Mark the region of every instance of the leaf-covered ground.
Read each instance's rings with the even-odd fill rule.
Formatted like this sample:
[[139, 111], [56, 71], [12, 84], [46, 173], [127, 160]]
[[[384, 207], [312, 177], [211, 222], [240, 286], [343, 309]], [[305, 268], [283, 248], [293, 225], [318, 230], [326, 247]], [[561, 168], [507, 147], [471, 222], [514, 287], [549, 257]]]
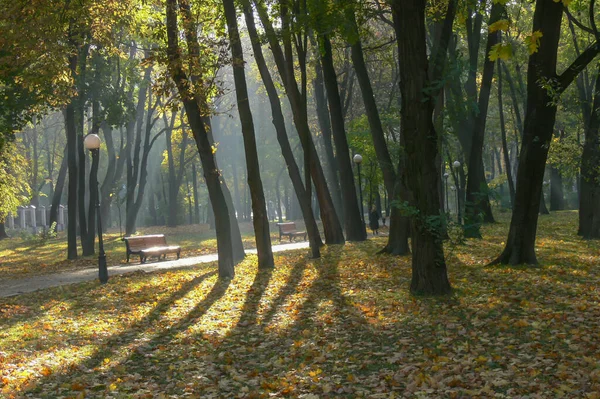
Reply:
[[[60, 232], [56, 238], [44, 241], [30, 237], [27, 241], [17, 237], [6, 240], [0, 240], [0, 280], [7, 280], [95, 267], [97, 263], [97, 255], [86, 257], [81, 257], [76, 260], [67, 260], [67, 245], [65, 232]], [[143, 227], [139, 229], [138, 234], [165, 234], [170, 245], [180, 245], [182, 249], [181, 257], [188, 257], [217, 253], [217, 245], [214, 230], [209, 230], [209, 226], [205, 224], [179, 226], [174, 228], [162, 226]], [[125, 245], [118, 230], [112, 229], [103, 236], [108, 266], [126, 263], [126, 256]], [[244, 248], [255, 248], [252, 225], [248, 223], [240, 223]], [[278, 242], [278, 230], [273, 222], [271, 229], [272, 242], [275, 246]], [[138, 262], [137, 258], [133, 257], [131, 262]]]
[[274, 271], [257, 271], [255, 256], [238, 266], [236, 279], [228, 283], [218, 282], [214, 264], [173, 272], [130, 275], [111, 279], [105, 287], [92, 282], [0, 300], [0, 396], [47, 398], [339, 398], [432, 398], [600, 398], [600, 245], [581, 240], [574, 234], [576, 214], [565, 212], [541, 220], [539, 246], [540, 267], [484, 267], [501, 250], [507, 227], [504, 223], [484, 228], [485, 240], [468, 242], [465, 246], [447, 248], [448, 269], [455, 294], [445, 298], [414, 298], [409, 295], [410, 259], [374, 255], [384, 239], [327, 248], [321, 260], [305, 260], [306, 251], [278, 254]]

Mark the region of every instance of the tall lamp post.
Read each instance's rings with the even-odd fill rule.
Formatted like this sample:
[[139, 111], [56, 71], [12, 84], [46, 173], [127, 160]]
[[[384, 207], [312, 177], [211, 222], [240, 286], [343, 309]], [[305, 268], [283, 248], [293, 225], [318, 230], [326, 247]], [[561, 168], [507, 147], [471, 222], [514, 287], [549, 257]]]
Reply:
[[360, 167], [363, 160], [363, 157], [359, 154], [355, 154], [353, 158], [353, 162], [357, 165], [358, 178], [359, 188], [360, 208], [361, 218], [363, 224], [363, 228], [365, 228], [365, 221], [364, 217], [363, 200], [362, 190], [361, 175], [361, 171]]
[[84, 147], [90, 151], [92, 158], [92, 164], [90, 172], [90, 187], [95, 198], [95, 202], [97, 219], [99, 249], [98, 263], [99, 273], [99, 280], [102, 285], [108, 282], [108, 274], [105, 254], [103, 244], [100, 206], [98, 184], [97, 176], [99, 161], [99, 150], [101, 143], [100, 137], [95, 134], [88, 134], [84, 140]]

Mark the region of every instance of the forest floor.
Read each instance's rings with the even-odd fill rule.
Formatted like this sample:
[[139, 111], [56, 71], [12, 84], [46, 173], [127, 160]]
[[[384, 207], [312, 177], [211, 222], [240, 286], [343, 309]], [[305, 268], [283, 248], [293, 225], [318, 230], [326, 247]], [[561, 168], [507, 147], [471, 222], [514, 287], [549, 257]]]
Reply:
[[540, 218], [538, 249], [539, 267], [484, 266], [502, 250], [508, 227], [507, 215], [500, 215], [501, 223], [483, 227], [484, 240], [468, 240], [465, 245], [446, 245], [446, 259], [454, 294], [443, 298], [413, 298], [409, 293], [411, 273], [410, 258], [374, 254], [386, 242], [384, 237], [324, 248], [322, 259], [308, 260], [304, 250], [275, 254], [276, 269], [257, 271], [255, 254], [236, 267], [236, 278], [229, 282], [218, 282], [214, 263], [180, 270], [130, 274], [113, 278], [105, 286], [93, 281], [0, 299], [0, 397], [62, 398], [159, 398], [178, 397], [201, 398], [358, 398], [504, 397], [509, 398], [600, 398], [600, 243], [581, 240], [576, 234], [576, 212], [560, 212]]

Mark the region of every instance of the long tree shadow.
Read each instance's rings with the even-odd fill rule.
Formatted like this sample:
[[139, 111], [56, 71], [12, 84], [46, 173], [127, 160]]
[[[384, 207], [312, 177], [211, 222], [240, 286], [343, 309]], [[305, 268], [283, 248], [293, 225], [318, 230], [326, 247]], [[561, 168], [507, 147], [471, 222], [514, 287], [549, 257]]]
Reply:
[[264, 294], [265, 290], [268, 286], [273, 273], [272, 267], [267, 269], [258, 269], [252, 285], [249, 289], [243, 306], [241, 316], [234, 330], [236, 329], [240, 329], [247, 326], [252, 326], [256, 324], [257, 320], [260, 301]]
[[[93, 354], [85, 361], [77, 367], [84, 369], [93, 370], [100, 367], [106, 359], [114, 356], [118, 357], [123, 348], [129, 347], [141, 339], [145, 341], [145, 335], [147, 335], [147, 328], [152, 328], [168, 310], [172, 307], [175, 302], [184, 297], [205, 280], [215, 275], [217, 271], [211, 271], [194, 278], [186, 283], [179, 289], [160, 301], [149, 313], [120, 333], [110, 336], [106, 341], [96, 344], [97, 348]], [[196, 318], [200, 311], [201, 307], [204, 311], [225, 292], [226, 288], [221, 282], [217, 281], [212, 290], [205, 299], [196, 306], [192, 312], [196, 312]], [[65, 370], [63, 373], [51, 375], [53, 380], [69, 379], [69, 370]], [[39, 382], [43, 384], [50, 376], [41, 379]], [[171, 329], [166, 328], [164, 334], [169, 334]], [[190, 316], [191, 312], [186, 318], [186, 321]]]

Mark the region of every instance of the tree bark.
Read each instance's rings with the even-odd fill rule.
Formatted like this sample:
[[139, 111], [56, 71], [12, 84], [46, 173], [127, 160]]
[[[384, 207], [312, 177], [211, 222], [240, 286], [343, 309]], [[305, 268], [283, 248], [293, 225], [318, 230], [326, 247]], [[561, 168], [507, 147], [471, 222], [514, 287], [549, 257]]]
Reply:
[[62, 160], [53, 194], [49, 218], [49, 225], [52, 226], [56, 221], [57, 223], [58, 210], [62, 196], [63, 191], [67, 173], [67, 148], [65, 147], [64, 155]]
[[[489, 200], [488, 190], [483, 162], [483, 149], [487, 114], [494, 70], [494, 61], [490, 61], [489, 54], [493, 46], [500, 42], [500, 31], [488, 33], [478, 106], [478, 113], [476, 117], [472, 135], [472, 142], [469, 157], [465, 207], [465, 236], [472, 238], [481, 238], [480, 225], [482, 221], [493, 223], [494, 221]], [[500, 3], [493, 3], [490, 14], [489, 26], [499, 20], [505, 12], [505, 6]], [[479, 216], [483, 214], [483, 221]]]
[[[67, 105], [64, 112], [66, 138], [67, 144], [68, 179], [68, 196], [67, 203], [68, 207], [67, 214], [68, 212], [67, 240], [68, 244], [67, 251], [67, 258], [71, 260], [77, 259], [78, 255], [77, 250], [77, 185], [78, 181], [77, 150], [77, 134], [75, 120], [75, 108], [74, 103], [75, 99], [71, 99]], [[73, 55], [69, 57], [69, 63], [73, 74], [76, 74], [77, 56]]]
[[9, 238], [8, 234], [6, 232], [5, 226], [5, 222], [0, 222], [0, 240], [4, 239]]
[[344, 215], [344, 205], [338, 182], [338, 169], [333, 149], [331, 125], [326, 98], [321, 65], [319, 61], [315, 62], [315, 78], [313, 82], [315, 103], [317, 116], [321, 132], [326, 160], [325, 168], [327, 176], [328, 184], [338, 217], [342, 222]]
[[542, 0], [537, 0], [533, 20], [533, 32], [540, 30], [544, 35], [537, 52], [529, 56], [527, 91], [527, 106], [517, 178], [514, 209], [506, 245], [501, 255], [492, 263], [529, 264], [537, 264], [535, 248], [539, 206], [541, 200], [544, 171], [556, 117], [556, 96], [563, 92], [572, 82], [580, 71], [600, 52], [600, 46], [597, 41], [585, 51], [560, 75], [556, 74], [558, 44], [560, 37], [563, 4]]
[[[498, 61], [498, 101], [500, 121], [501, 135], [502, 146], [502, 150], [506, 167], [505, 168], [506, 172], [510, 198], [511, 202], [511, 208], [514, 208], [515, 194], [514, 181], [512, 176], [512, 172], [510, 158], [508, 148], [505, 125], [503, 106], [503, 80], [502, 75], [501, 61]], [[516, 111], [518, 112], [518, 108]]]
[[366, 240], [366, 230], [363, 224], [356, 194], [356, 190], [349, 152], [349, 148], [345, 130], [336, 72], [334, 66], [331, 45], [328, 35], [325, 34], [319, 37], [322, 48], [321, 55], [321, 60], [331, 119], [333, 135], [336, 151], [336, 159], [340, 174], [340, 181], [341, 189], [344, 200], [344, 219], [346, 239], [350, 241], [362, 241]]
[[[179, 44], [179, 32], [177, 20], [177, 0], [167, 0], [166, 9], [167, 32], [168, 42], [167, 53], [169, 60], [169, 72], [177, 87], [183, 102], [188, 120], [193, 133], [200, 156], [210, 198], [215, 215], [218, 255], [219, 277], [223, 279], [230, 279], [234, 277], [234, 263], [232, 248], [231, 229], [229, 214], [221, 186], [219, 177], [220, 173], [216, 165], [215, 156], [212, 151], [212, 147], [208, 137], [199, 106], [200, 102], [196, 95], [190, 93], [188, 89], [190, 82], [184, 71]], [[191, 33], [189, 26], [185, 33]], [[193, 40], [191, 44], [199, 44]], [[193, 21], [185, 21], [189, 24]]]
[[[313, 181], [318, 196], [326, 244], [344, 244], [344, 237], [342, 227], [336, 213], [332, 198], [325, 179], [323, 171], [311, 134], [308, 122], [305, 102], [294, 77], [293, 60], [284, 57], [277, 35], [269, 19], [267, 8], [261, 0], [254, 0], [262, 24], [265, 29], [278, 70], [286, 89], [286, 93], [291, 105], [294, 122], [298, 132], [305, 156], [309, 159], [308, 170]], [[308, 191], [310, 180], [305, 182]]]
[[600, 165], [600, 66], [597, 73], [595, 85], [595, 91], [592, 110], [587, 128], [585, 134], [585, 139], [581, 163], [581, 185], [578, 234], [582, 236], [586, 239], [600, 239], [600, 168], [597, 166]]
[[[293, 152], [286, 133], [285, 121], [277, 91], [266, 63], [263, 55], [252, 12], [249, 2], [245, 0], [243, 6], [246, 23], [251, 40], [255, 59], [269, 98], [272, 112], [273, 123], [277, 132], [277, 136], [293, 187], [299, 200], [302, 213], [309, 240], [312, 256], [314, 259], [320, 257], [320, 247], [323, 246], [311, 205], [311, 199], [303, 184], [300, 170], [295, 160]], [[286, 211], [289, 215], [290, 209], [286, 205]], [[280, 212], [280, 222], [282, 217]]]
[[[395, 28], [397, 33], [398, 55], [400, 69], [401, 117], [401, 134], [405, 142], [406, 172], [404, 177], [413, 197], [412, 207], [417, 215], [412, 218], [412, 246], [413, 250], [411, 292], [415, 294], [441, 295], [451, 293], [451, 287], [448, 279], [442, 243], [441, 223], [436, 224], [431, 222], [440, 218], [438, 183], [439, 177], [436, 162], [438, 154], [438, 140], [432, 119], [434, 107], [432, 95], [426, 95], [426, 89], [430, 87], [426, 42], [425, 13], [425, 0], [395, 0], [392, 4]], [[433, 76], [437, 78], [437, 71], [443, 68], [443, 61], [446, 57], [446, 48], [440, 47], [432, 65], [434, 71]], [[455, 2], [450, 2], [448, 12], [455, 6]], [[455, 15], [449, 12], [452, 18], [447, 22], [451, 25]]]
[[262, 269], [274, 268], [274, 264], [265, 196], [260, 171], [254, 124], [250, 107], [244, 68], [243, 50], [238, 28], [236, 10], [234, 0], [223, 0], [223, 4], [226, 18], [231, 50], [236, 97], [242, 130], [248, 174], [248, 182], [252, 199], [253, 223], [258, 259], [258, 267]]

